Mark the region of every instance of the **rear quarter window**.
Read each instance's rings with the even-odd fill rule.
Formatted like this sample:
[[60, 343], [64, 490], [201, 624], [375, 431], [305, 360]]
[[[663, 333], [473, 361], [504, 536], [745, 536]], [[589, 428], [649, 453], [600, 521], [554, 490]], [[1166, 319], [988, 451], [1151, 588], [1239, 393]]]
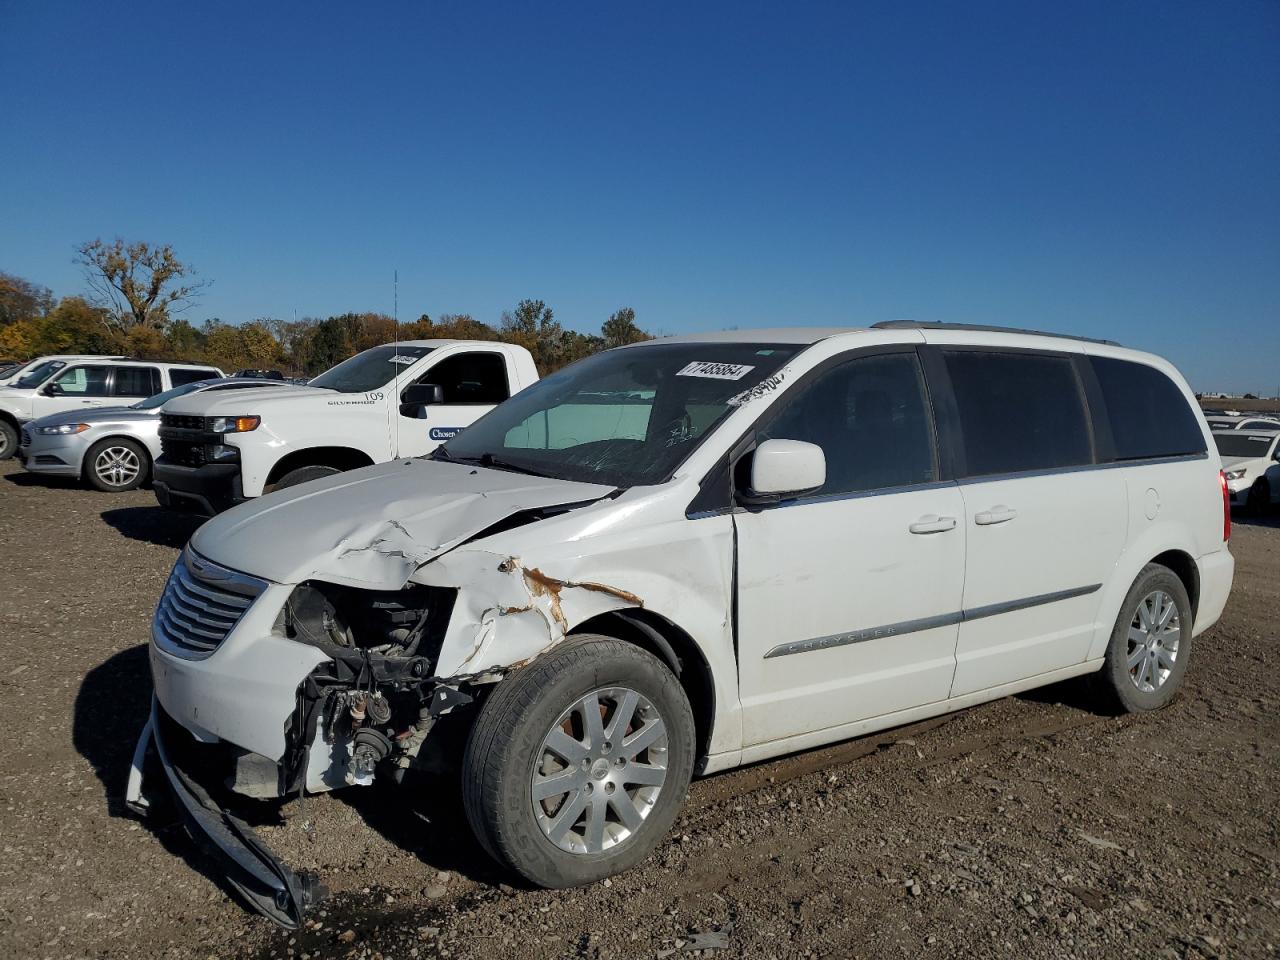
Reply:
[[1180, 388], [1162, 371], [1146, 364], [1111, 358], [1094, 357], [1090, 360], [1101, 389], [1115, 448], [1115, 458], [1120, 461], [1206, 453], [1207, 448], [1199, 420]]
[[221, 375], [215, 370], [208, 368], [170, 368], [169, 372], [171, 385], [175, 387], [184, 385], [198, 381], [212, 379], [218, 379]]

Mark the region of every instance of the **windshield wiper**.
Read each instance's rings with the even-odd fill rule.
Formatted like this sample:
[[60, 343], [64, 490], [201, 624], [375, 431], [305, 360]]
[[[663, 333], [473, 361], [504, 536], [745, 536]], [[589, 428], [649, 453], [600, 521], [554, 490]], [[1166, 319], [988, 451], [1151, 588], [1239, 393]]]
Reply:
[[485, 453], [479, 459], [480, 464], [485, 467], [534, 476], [538, 477], [560, 479], [552, 474], [496, 457], [489, 453]]
[[449, 462], [471, 464], [493, 469], [539, 477], [555, 479], [562, 479], [554, 475], [525, 465], [512, 462], [486, 452], [476, 457], [460, 457], [452, 455], [442, 447], [437, 447], [430, 456], [431, 459]]

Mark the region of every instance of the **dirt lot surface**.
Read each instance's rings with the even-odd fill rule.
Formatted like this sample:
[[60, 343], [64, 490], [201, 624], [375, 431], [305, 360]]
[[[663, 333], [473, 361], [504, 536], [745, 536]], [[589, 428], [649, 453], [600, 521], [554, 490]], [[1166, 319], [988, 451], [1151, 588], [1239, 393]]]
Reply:
[[306, 932], [284, 933], [231, 900], [178, 826], [134, 820], [121, 807], [126, 767], [150, 697], [145, 647], [151, 613], [168, 571], [195, 522], [159, 511], [148, 491], [113, 496], [32, 480], [12, 461], [0, 465], [0, 729], [0, 955], [19, 957], [658, 957], [687, 955], [773, 957], [1265, 957], [1280, 946], [1280, 522], [1237, 523], [1232, 546], [1238, 562], [1236, 587], [1222, 623], [1198, 641], [1186, 689], [1173, 706], [1155, 715], [1116, 718], [1095, 713], [1078, 686], [1059, 686], [877, 736], [698, 781], [668, 843], [642, 868], [593, 888], [554, 892], [510, 888], [474, 844], [447, 789], [410, 794], [374, 788], [270, 807], [260, 818], [264, 838], [294, 865], [317, 870], [336, 893]]

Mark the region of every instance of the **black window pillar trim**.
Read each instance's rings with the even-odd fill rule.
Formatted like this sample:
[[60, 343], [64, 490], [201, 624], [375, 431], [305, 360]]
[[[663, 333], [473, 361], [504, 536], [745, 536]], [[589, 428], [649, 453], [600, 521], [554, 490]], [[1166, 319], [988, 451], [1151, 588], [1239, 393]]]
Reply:
[[925, 344], [918, 348], [935, 420], [939, 457], [939, 479], [952, 481], [966, 477], [967, 469], [960, 416], [951, 379], [940, 347], [932, 344]]
[[1113, 463], [1116, 459], [1116, 449], [1104, 394], [1089, 356], [1085, 354], [1075, 354], [1074, 361], [1077, 375], [1084, 392], [1087, 412], [1091, 423], [1094, 443], [1095, 462], [1099, 464]]

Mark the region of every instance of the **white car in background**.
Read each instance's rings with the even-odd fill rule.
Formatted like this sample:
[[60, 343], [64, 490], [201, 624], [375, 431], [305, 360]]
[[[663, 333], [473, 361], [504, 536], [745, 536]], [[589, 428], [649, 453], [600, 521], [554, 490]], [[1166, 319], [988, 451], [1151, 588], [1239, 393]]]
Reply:
[[392, 459], [424, 455], [539, 378], [530, 351], [515, 344], [460, 340], [414, 340], [372, 347], [342, 362], [302, 386], [266, 380], [255, 382], [276, 385], [261, 392], [222, 396], [204, 395], [181, 398], [164, 409], [160, 429], [163, 451], [155, 466], [153, 487], [159, 504], [211, 515], [265, 493]]
[[1235, 415], [1231, 416], [1205, 416], [1211, 429], [1215, 431], [1224, 430], [1263, 430], [1280, 429], [1280, 418], [1258, 415], [1244, 416]]
[[224, 377], [222, 370], [206, 365], [95, 358], [64, 361], [51, 357], [48, 362], [18, 379], [13, 385], [0, 389], [0, 460], [9, 458], [17, 452], [22, 424], [48, 415], [72, 410], [87, 412], [92, 409], [129, 405], [174, 387], [199, 380]]
[[1280, 423], [1271, 429], [1243, 431], [1239, 430], [1214, 431], [1214, 439], [1221, 459], [1232, 506], [1242, 506], [1257, 514], [1264, 513], [1280, 500]]
[[22, 379], [22, 388], [31, 388], [39, 386], [55, 373], [73, 361], [92, 360], [125, 359], [122, 355], [45, 355], [16, 365], [8, 369], [0, 379], [0, 387], [15, 386]]
[[129, 406], [97, 409], [91, 412], [71, 411], [48, 416], [24, 425], [18, 455], [27, 470], [39, 475], [83, 478], [100, 491], [117, 492], [134, 489], [147, 480], [161, 448], [159, 433], [161, 409], [170, 400], [193, 393], [269, 387], [271, 380], [226, 378], [199, 381], [179, 386]]

